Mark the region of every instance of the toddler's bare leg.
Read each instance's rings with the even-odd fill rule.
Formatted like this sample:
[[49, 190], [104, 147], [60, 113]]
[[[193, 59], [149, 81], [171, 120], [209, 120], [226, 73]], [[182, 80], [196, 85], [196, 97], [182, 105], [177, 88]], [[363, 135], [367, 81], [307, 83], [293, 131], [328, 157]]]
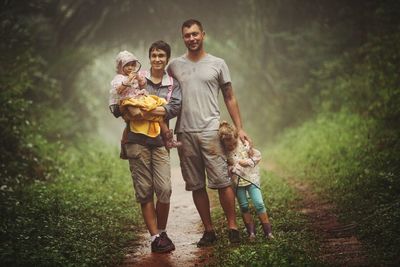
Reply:
[[181, 145], [182, 143], [178, 141], [174, 140], [173, 135], [173, 130], [168, 128], [168, 126], [166, 122], [162, 120], [162, 121], [159, 122], [160, 126], [161, 134], [164, 144], [167, 149], [175, 148]]
[[[144, 112], [143, 115], [143, 120], [155, 122], [159, 122], [164, 121], [164, 117], [163, 116], [155, 115], [150, 115], [146, 112]], [[166, 125], [165, 121], [164, 124]], [[160, 125], [161, 127], [161, 124]]]
[[161, 120], [162, 121], [159, 121], [161, 133], [164, 134], [170, 131], [169, 130], [167, 123], [165, 121]]
[[251, 214], [249, 213], [251, 212], [244, 212], [246, 213], [242, 213], [242, 216], [244, 223], [253, 223], [253, 219]]
[[258, 216], [260, 220], [261, 223], [270, 223], [269, 220], [268, 216], [266, 212], [262, 212], [264, 213], [260, 213]]
[[129, 106], [127, 108], [130, 116], [131, 118], [135, 118], [139, 116], [141, 117], [142, 113], [139, 107]]

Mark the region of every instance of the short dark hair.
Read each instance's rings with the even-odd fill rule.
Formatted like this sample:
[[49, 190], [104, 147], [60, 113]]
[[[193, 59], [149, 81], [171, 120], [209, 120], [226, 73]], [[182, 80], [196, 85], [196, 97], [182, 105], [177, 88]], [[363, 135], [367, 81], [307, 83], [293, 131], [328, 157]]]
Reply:
[[201, 32], [202, 30], [203, 32], [203, 27], [200, 21], [193, 19], [189, 19], [184, 22], [183, 23], [181, 29], [182, 33], [184, 28], [190, 28], [191, 26], [197, 24]]
[[165, 53], [166, 51], [167, 59], [168, 60], [169, 60], [171, 55], [171, 49], [169, 44], [161, 40], [160, 40], [151, 44], [150, 48], [149, 49], [149, 59], [151, 56], [151, 52], [155, 49], [159, 49], [164, 51]]

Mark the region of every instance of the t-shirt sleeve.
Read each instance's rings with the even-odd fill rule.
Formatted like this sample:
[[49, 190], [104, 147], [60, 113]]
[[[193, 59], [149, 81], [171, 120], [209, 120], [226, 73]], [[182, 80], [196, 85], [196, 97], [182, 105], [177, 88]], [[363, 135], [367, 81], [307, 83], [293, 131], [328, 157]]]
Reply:
[[169, 75], [175, 78], [173, 71], [173, 66], [175, 62], [175, 58], [174, 60], [173, 58], [167, 66], [166, 70]]
[[219, 85], [221, 86], [231, 82], [231, 78], [229, 69], [227, 65], [224, 60], [221, 60], [220, 66], [219, 81]]

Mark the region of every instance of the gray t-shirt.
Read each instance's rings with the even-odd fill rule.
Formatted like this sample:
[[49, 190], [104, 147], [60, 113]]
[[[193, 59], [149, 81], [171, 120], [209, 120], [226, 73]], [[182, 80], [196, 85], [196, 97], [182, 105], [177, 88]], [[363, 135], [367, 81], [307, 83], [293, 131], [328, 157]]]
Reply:
[[193, 62], [188, 59], [186, 55], [181, 56], [172, 60], [168, 67], [169, 73], [179, 81], [182, 89], [182, 106], [180, 115], [178, 117], [175, 131], [178, 133], [187, 132], [197, 132], [219, 130], [220, 113], [218, 103], [218, 97], [221, 86], [231, 81], [230, 72], [224, 60], [206, 53], [206, 56], [197, 62]]

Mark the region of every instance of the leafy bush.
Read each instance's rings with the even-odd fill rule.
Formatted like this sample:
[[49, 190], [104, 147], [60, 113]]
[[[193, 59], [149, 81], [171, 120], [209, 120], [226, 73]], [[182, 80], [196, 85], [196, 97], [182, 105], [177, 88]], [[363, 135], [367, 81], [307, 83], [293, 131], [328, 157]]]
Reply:
[[400, 174], [400, 144], [397, 131], [385, 128], [382, 124], [372, 119], [367, 119], [344, 111], [336, 114], [324, 114], [296, 129], [289, 130], [280, 140], [278, 144], [271, 153], [271, 157], [297, 177], [312, 181], [335, 202], [340, 210], [342, 219], [355, 222], [358, 226], [358, 234], [371, 249], [372, 255], [379, 261], [386, 263], [392, 263], [398, 260], [399, 250], [400, 234], [398, 230], [397, 223], [400, 217], [398, 196], [400, 192], [400, 182], [398, 178]]
[[78, 145], [79, 149], [71, 148], [54, 155], [57, 166], [54, 170], [57, 176], [51, 177], [51, 181], [36, 181], [29, 185], [15, 189], [4, 186], [1, 191], [1, 237], [0, 260], [1, 264], [40, 266], [103, 266], [118, 262], [122, 255], [123, 248], [128, 240], [134, 238], [133, 231], [127, 231], [132, 227], [137, 227], [141, 217], [134, 201], [131, 181], [126, 164], [118, 158], [116, 150], [95, 142]]
[[[64, 97], [65, 92], [69, 92], [62, 80], [53, 73], [55, 61], [61, 58], [60, 54], [47, 57], [46, 51], [54, 45], [53, 40], [54, 32], [42, 13], [45, 10], [49, 11], [54, 1], [33, 1], [29, 3], [17, 3], [9, 0], [2, 4], [4, 11], [0, 15], [0, 33], [4, 40], [0, 45], [0, 133], [2, 137], [0, 143], [0, 180], [2, 185], [12, 186], [37, 179], [46, 179], [46, 174], [54, 163], [52, 159], [42, 149], [49, 150], [55, 146], [49, 145], [61, 140], [65, 142], [74, 138], [85, 129], [90, 129], [94, 124], [87, 113], [83, 113], [84, 107], [78, 110], [77, 106], [83, 103]], [[67, 77], [65, 69], [57, 73], [63, 77]], [[82, 123], [80, 119], [84, 115], [86, 124]], [[76, 63], [70, 68], [76, 70]]]

